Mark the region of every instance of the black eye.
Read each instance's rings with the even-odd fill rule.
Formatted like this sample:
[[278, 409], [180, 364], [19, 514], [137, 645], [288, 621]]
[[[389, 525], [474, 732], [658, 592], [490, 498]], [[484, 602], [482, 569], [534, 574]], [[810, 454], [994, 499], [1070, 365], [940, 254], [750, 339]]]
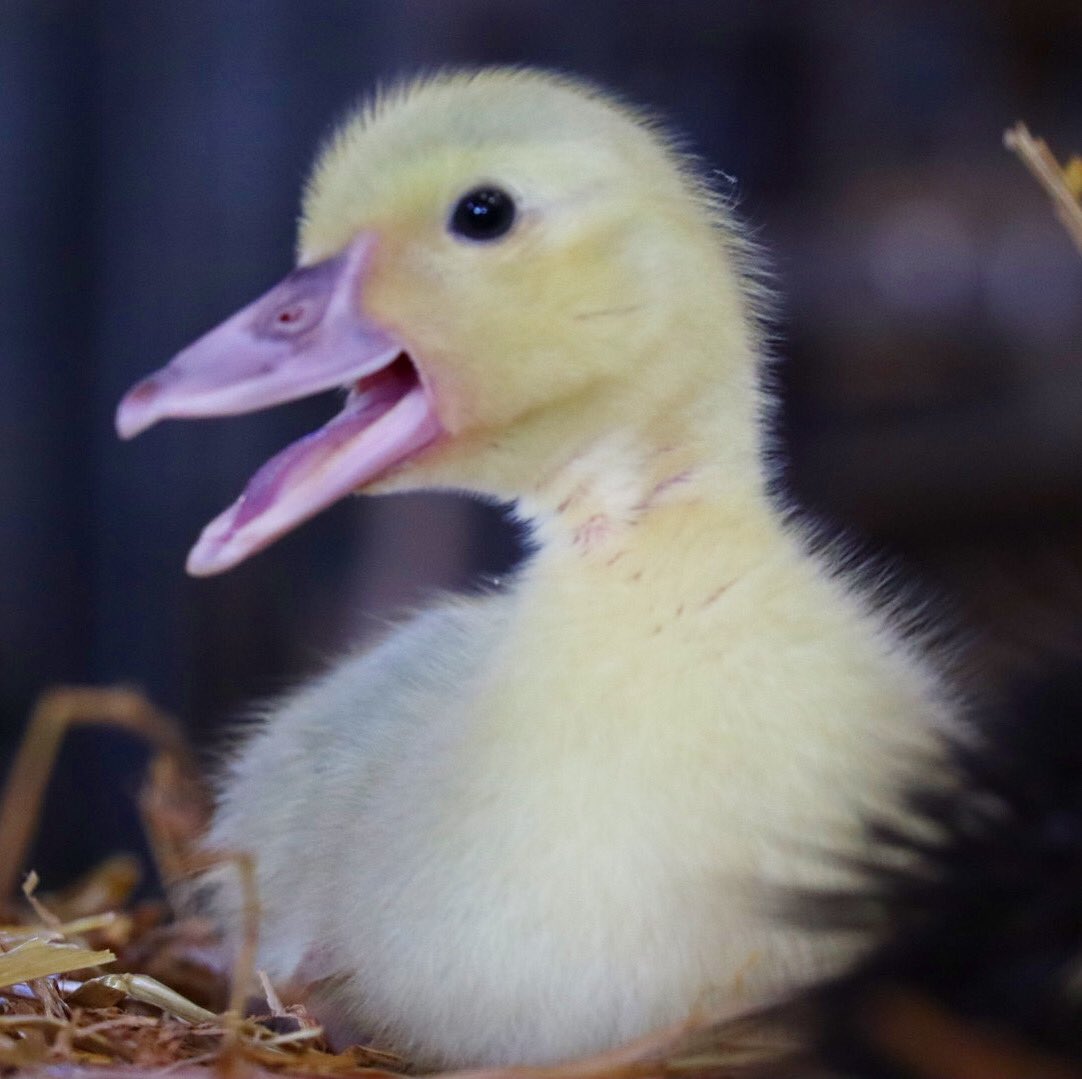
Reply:
[[476, 241], [490, 241], [500, 238], [510, 230], [516, 215], [515, 203], [511, 196], [501, 189], [493, 187], [482, 187], [469, 192], [460, 199], [453, 211], [450, 221], [450, 230], [461, 237]]

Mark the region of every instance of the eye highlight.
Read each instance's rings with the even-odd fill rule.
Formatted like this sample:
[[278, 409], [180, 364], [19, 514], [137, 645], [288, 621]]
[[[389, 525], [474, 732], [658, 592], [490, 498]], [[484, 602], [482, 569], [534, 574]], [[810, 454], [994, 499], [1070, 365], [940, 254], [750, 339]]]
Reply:
[[454, 207], [449, 223], [449, 230], [457, 236], [473, 241], [485, 242], [499, 239], [511, 229], [516, 216], [515, 200], [505, 191], [495, 186], [483, 186], [475, 189], [464, 195]]

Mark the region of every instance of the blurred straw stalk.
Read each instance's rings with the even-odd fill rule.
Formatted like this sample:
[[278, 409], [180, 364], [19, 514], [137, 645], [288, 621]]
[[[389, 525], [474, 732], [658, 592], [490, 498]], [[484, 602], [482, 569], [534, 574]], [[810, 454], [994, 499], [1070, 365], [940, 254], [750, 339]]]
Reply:
[[1082, 157], [1072, 156], [1065, 166], [1061, 166], [1043, 139], [1034, 137], [1023, 122], [1019, 122], [1004, 133], [1004, 144], [1017, 155], [1046, 191], [1052, 200], [1056, 213], [1078, 248], [1082, 253]]

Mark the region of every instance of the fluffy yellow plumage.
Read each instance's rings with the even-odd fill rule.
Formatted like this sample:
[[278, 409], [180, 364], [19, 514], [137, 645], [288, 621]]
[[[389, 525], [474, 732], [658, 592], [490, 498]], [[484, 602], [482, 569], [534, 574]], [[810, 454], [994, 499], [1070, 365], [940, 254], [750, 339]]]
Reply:
[[[688, 164], [644, 117], [571, 80], [529, 71], [487, 71], [432, 79], [393, 93], [347, 124], [322, 154], [306, 193], [299, 248], [303, 273], [215, 333], [293, 334], [291, 352], [227, 387], [248, 407], [300, 393], [250, 387], [307, 348], [337, 318], [353, 319], [365, 349], [407, 386], [365, 431], [393, 431], [407, 398], [429, 409], [389, 460], [370, 446], [352, 484], [371, 492], [447, 486], [514, 503], [533, 529], [538, 548], [505, 592], [441, 603], [275, 708], [230, 768], [211, 843], [257, 850], [266, 921], [260, 963], [279, 979], [322, 980], [316, 1006], [339, 1030], [382, 1038], [420, 1063], [547, 1062], [602, 1048], [715, 1002], [733, 1011], [784, 992], [840, 960], [825, 939], [814, 944], [776, 918], [774, 886], [834, 882], [841, 873], [822, 852], [859, 850], [859, 812], [888, 802], [899, 779], [935, 753], [935, 730], [953, 722], [945, 693], [919, 657], [823, 558], [814, 556], [766, 492], [759, 328], [734, 226]], [[224, 568], [308, 514], [339, 450], [286, 453], [227, 515], [200, 567]], [[128, 434], [161, 416], [227, 410], [199, 344], [129, 396], [119, 422]], [[457, 234], [448, 221], [464, 193], [489, 187], [508, 194], [516, 207], [513, 227], [486, 243]], [[343, 380], [362, 398], [376, 385], [367, 366]], [[258, 531], [292, 497], [305, 507]], [[223, 888], [216, 902], [227, 924], [234, 902]]]

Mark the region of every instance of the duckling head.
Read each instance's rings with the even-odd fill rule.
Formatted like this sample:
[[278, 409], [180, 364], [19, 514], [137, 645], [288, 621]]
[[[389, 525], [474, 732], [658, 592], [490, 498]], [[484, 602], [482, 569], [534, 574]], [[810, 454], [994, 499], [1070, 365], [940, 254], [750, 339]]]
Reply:
[[558, 496], [549, 479], [599, 443], [630, 447], [633, 458], [702, 442], [701, 456], [721, 471], [757, 474], [756, 340], [737, 259], [735, 231], [707, 187], [656, 124], [591, 88], [564, 77], [524, 70], [491, 70], [435, 77], [384, 95], [347, 122], [321, 152], [305, 191], [296, 271], [131, 389], [117, 409], [118, 432], [130, 438], [162, 418], [236, 415], [344, 386], [346, 406], [330, 423], [283, 450], [256, 473], [239, 499], [206, 528], [189, 556], [188, 571], [201, 576], [228, 569], [348, 493], [450, 488], [527, 505], [541, 515]]

